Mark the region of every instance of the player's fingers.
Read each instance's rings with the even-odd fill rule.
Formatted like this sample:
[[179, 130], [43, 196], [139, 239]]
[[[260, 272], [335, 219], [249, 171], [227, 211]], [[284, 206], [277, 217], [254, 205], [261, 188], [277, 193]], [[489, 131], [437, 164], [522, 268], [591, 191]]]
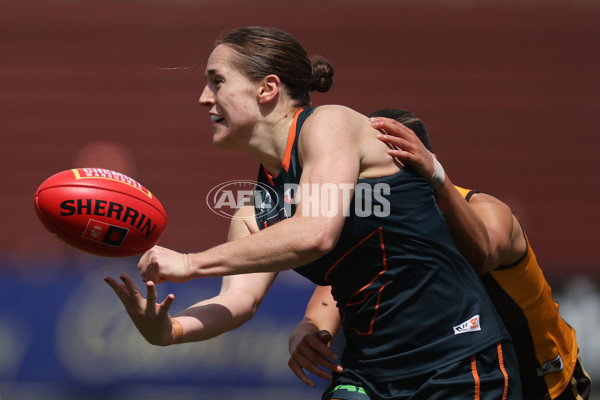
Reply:
[[316, 374], [317, 371], [322, 371], [318, 366], [322, 367], [329, 371], [338, 371], [340, 367], [335, 363], [328, 358], [324, 356], [323, 352], [318, 352], [311, 349], [307, 351], [303, 354], [304, 358], [309, 362], [301, 364], [311, 372]]
[[407, 160], [409, 157], [409, 153], [399, 149], [396, 149], [392, 148], [387, 151], [389, 155], [398, 159], [402, 161], [407, 161]]
[[374, 117], [370, 118], [370, 121], [373, 126], [377, 129], [384, 129], [392, 127], [392, 128], [396, 129], [401, 130], [401, 126], [405, 126], [402, 124], [397, 120], [393, 118], [381, 117], [382, 116], [378, 117]]
[[140, 274], [145, 281], [152, 281], [157, 284], [162, 284], [165, 280], [164, 275], [160, 274], [160, 265], [158, 261], [153, 258], [145, 268], [145, 271], [141, 271]]
[[333, 338], [330, 332], [326, 330], [322, 330], [317, 333], [318, 338], [324, 343], [329, 343]]
[[[390, 144], [397, 146], [414, 153], [422, 146], [421, 140], [414, 131], [399, 122], [395, 120], [384, 118], [376, 120], [379, 121], [375, 124], [371, 123], [373, 127], [378, 126], [381, 133], [379, 136], [380, 140], [385, 141]], [[401, 143], [400, 139], [404, 140]]]
[[383, 117], [371, 118], [371, 123], [372, 127], [381, 131], [386, 134], [394, 136], [407, 138], [411, 137], [411, 130], [407, 127], [399, 122], [393, 119]]
[[168, 315], [169, 310], [173, 302], [175, 297], [173, 294], [169, 294], [162, 303], [158, 313], [159, 318]]
[[151, 270], [150, 272], [151, 267], [145, 267], [144, 269], [140, 269], [140, 275], [144, 282], [153, 281], [151, 274]]
[[380, 141], [408, 152], [413, 154], [417, 148], [415, 144], [405, 139], [399, 137], [382, 134], [378, 134], [377, 137]]
[[331, 373], [321, 369], [317, 368], [316, 367], [316, 371], [311, 373], [313, 373], [316, 376], [327, 381], [332, 381], [333, 378]]
[[312, 337], [308, 337], [306, 338], [308, 342], [310, 349], [314, 351], [314, 353], [323, 358], [337, 359], [337, 355], [328, 345], [332, 338], [331, 334], [327, 330], [323, 330], [318, 333], [316, 338]]
[[326, 358], [336, 360], [338, 359], [338, 354], [328, 345], [333, 339], [332, 335], [326, 330], [321, 330], [318, 334], [318, 339], [325, 345], [319, 347], [318, 349]]
[[138, 269], [142, 278], [146, 281], [151, 281], [157, 282], [152, 275], [152, 271], [156, 268], [156, 246], [155, 246], [143, 254], [138, 263]]
[[140, 309], [139, 301], [131, 295], [129, 290], [124, 283], [120, 283], [113, 279], [108, 276], [105, 280], [117, 295], [124, 306], [127, 313], [135, 320], [135, 316], [136, 316]]
[[[335, 368], [336, 364], [332, 363], [329, 361], [321, 357], [317, 357], [317, 361], [310, 356], [302, 354], [303, 355], [297, 355], [294, 360], [300, 367], [316, 376], [327, 380], [331, 380], [331, 371]], [[324, 367], [325, 369], [318, 368], [320, 366]]]
[[129, 294], [124, 285], [121, 284], [113, 279], [113, 278], [108, 277], [104, 279], [105, 281], [110, 286], [120, 299], [124, 303], [129, 300]]
[[292, 359], [291, 358], [288, 362], [288, 366], [297, 377], [305, 384], [311, 387], [315, 387], [316, 386], [314, 382], [306, 375], [302, 367], [296, 362]]
[[147, 301], [148, 309], [152, 309], [153, 310], [156, 305], [157, 295], [156, 289], [154, 283], [155, 282], [149, 281], [147, 283], [146, 281], [147, 295]]
[[291, 356], [304, 368], [318, 376], [322, 370], [318, 366], [322, 367], [329, 371], [339, 371], [339, 366], [330, 359], [337, 358], [337, 354], [330, 349], [327, 345], [315, 336], [308, 336], [299, 344]]
[[120, 276], [120, 277], [128, 291], [129, 295], [132, 300], [138, 301], [143, 298], [139, 290], [132, 280], [128, 275], [124, 274]]
[[139, 260], [137, 268], [142, 272], [145, 270], [145, 267], [148, 263], [148, 261], [147, 261], [150, 255], [150, 250], [148, 251], [146, 251]]

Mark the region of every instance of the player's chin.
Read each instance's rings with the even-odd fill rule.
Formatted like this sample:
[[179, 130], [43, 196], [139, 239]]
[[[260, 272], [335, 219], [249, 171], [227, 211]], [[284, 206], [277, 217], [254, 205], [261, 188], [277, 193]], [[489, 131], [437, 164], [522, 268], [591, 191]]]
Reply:
[[231, 144], [229, 139], [228, 141], [228, 136], [222, 132], [215, 132], [213, 135], [213, 141], [212, 139], [213, 145], [214, 147], [220, 149], [226, 149], [231, 148]]
[[212, 142], [214, 147], [217, 148], [221, 149], [224, 148], [223, 143], [223, 142], [219, 140], [214, 137]]

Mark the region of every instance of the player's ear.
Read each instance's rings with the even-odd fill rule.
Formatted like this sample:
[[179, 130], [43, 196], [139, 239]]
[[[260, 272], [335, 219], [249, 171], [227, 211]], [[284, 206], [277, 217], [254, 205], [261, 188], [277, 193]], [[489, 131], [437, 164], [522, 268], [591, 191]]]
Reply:
[[277, 75], [272, 74], [263, 78], [260, 87], [259, 86], [258, 101], [263, 104], [268, 103], [274, 99], [279, 93], [281, 82]]

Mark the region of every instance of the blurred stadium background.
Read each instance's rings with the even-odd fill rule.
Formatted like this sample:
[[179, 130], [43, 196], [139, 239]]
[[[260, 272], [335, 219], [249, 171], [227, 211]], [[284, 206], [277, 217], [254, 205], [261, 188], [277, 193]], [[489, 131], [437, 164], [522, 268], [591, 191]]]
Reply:
[[[0, 233], [0, 399], [231, 399], [320, 398], [320, 390], [305, 389], [287, 368], [287, 339], [313, 288], [291, 272], [280, 276], [255, 319], [240, 329], [205, 343], [159, 348], [144, 343], [103, 278], [125, 272], [137, 276], [137, 258], [115, 260], [89, 256], [70, 249], [45, 231], [33, 211], [33, 195], [38, 185], [51, 174], [71, 167], [92, 166], [116, 169], [137, 179], [158, 196], [168, 212], [169, 226], [161, 244], [182, 251], [197, 251], [217, 244], [225, 238], [227, 221], [211, 212], [204, 201], [211, 187], [231, 179], [254, 179], [258, 166], [242, 153], [222, 153], [212, 149], [207, 112], [196, 103], [204, 84], [203, 68], [214, 39], [222, 30], [244, 25], [271, 25], [291, 32], [313, 53], [327, 57], [336, 69], [334, 90], [312, 97], [315, 104], [342, 103], [367, 114], [381, 108], [408, 108], [427, 121], [434, 149], [457, 185], [489, 191], [510, 203], [524, 225], [566, 319], [577, 329], [583, 362], [594, 379], [600, 379], [600, 263], [597, 255], [600, 187], [595, 170], [600, 109], [600, 3], [596, 0], [503, 1], [465, 0], [430, 1], [331, 0], [294, 2], [272, 1], [73, 1], [0, 1], [0, 163], [2, 226]], [[161, 286], [159, 296], [176, 293], [175, 312], [218, 291], [219, 279]]]

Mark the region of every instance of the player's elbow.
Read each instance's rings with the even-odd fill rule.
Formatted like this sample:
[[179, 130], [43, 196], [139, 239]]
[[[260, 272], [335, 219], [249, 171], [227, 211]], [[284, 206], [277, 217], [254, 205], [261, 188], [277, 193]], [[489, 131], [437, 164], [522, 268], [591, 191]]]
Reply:
[[491, 272], [506, 262], [506, 254], [500, 254], [496, 251], [492, 250], [484, 257], [475, 270], [480, 275]]
[[232, 329], [236, 329], [252, 319], [257, 312], [261, 304], [263, 297], [258, 296], [250, 290], [244, 290], [238, 288], [235, 292], [234, 296], [236, 300], [235, 305], [230, 307], [230, 311], [232, 315]]
[[489, 272], [488, 266], [489, 266], [491, 259], [491, 255], [489, 247], [485, 246], [472, 246], [467, 254], [463, 254], [467, 260], [474, 271], [479, 275]]
[[481, 257], [477, 259], [473, 259], [469, 260], [469, 263], [474, 271], [479, 275], [481, 275], [489, 271], [486, 267], [486, 261], [485, 257]]
[[327, 254], [333, 250], [337, 244], [339, 237], [335, 232], [325, 226], [320, 226], [315, 229], [313, 229], [305, 235], [303, 251], [311, 254], [314, 259], [318, 258]]
[[315, 244], [315, 248], [316, 252], [320, 253], [320, 255], [324, 255], [330, 252], [334, 249], [337, 244], [337, 238], [330, 235], [321, 235]]
[[477, 246], [477, 251], [472, 254], [473, 261], [469, 260], [472, 266], [479, 275], [491, 272], [499, 266], [505, 263], [510, 253], [511, 245], [508, 235], [499, 234], [492, 230], [489, 230], [489, 240], [485, 241]]
[[498, 259], [494, 254], [490, 246], [483, 246], [478, 249], [471, 252], [467, 258], [469, 263], [478, 275], [481, 275], [489, 272], [495, 269], [498, 265]]

